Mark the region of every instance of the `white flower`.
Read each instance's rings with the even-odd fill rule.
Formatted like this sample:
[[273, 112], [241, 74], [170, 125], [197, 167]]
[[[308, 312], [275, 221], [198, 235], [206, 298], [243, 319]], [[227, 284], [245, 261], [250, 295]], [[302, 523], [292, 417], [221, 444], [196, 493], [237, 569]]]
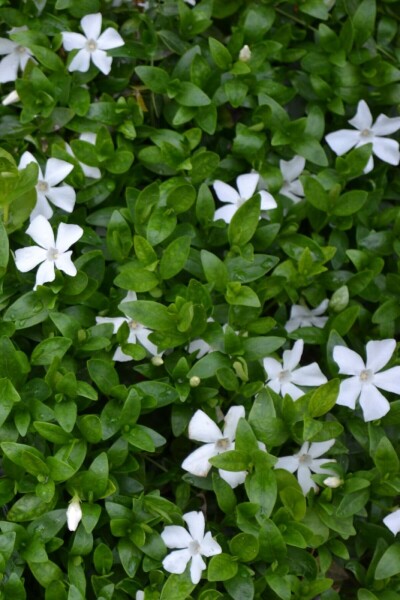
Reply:
[[[372, 152], [382, 160], [392, 165], [398, 165], [400, 161], [400, 154], [398, 141], [383, 137], [400, 130], [400, 117], [390, 118], [383, 114], [379, 115], [374, 124], [371, 113], [368, 106], [363, 99], [358, 104], [356, 114], [352, 119], [348, 121], [356, 130], [343, 129], [329, 134], [325, 137], [327, 143], [337, 155], [341, 156], [354, 147], [357, 148], [368, 143], [372, 143]], [[372, 170], [374, 165], [372, 155], [363, 171], [367, 173]]]
[[9, 93], [9, 94], [4, 97], [2, 101], [2, 105], [5, 106], [18, 102], [21, 99], [15, 89]]
[[[101, 172], [99, 168], [87, 165], [79, 161], [78, 161], [81, 168], [85, 176], [89, 178], [97, 179], [101, 178]], [[90, 132], [80, 133], [79, 139], [83, 141], [87, 142], [95, 146], [97, 135], [94, 133]], [[71, 147], [68, 143], [65, 142], [66, 150], [71, 156], [75, 157]]]
[[[210, 419], [207, 414], [201, 410], [197, 410], [189, 423], [189, 439], [201, 442], [205, 444], [193, 452], [186, 458], [182, 464], [182, 468], [195, 475], [201, 477], [206, 477], [211, 468], [209, 459], [227, 451], [233, 450], [235, 446], [234, 442], [239, 419], [245, 416], [245, 410], [243, 406], [235, 406], [230, 408], [225, 417], [224, 422], [224, 428], [222, 432], [215, 422]], [[244, 482], [247, 473], [243, 471], [236, 472], [219, 469], [220, 476], [233, 488]]]
[[[96, 324], [111, 323], [114, 327], [114, 334], [116, 333], [123, 323], [127, 323], [130, 331], [127, 339], [127, 343], [140, 343], [153, 357], [157, 356], [159, 357], [163, 354], [158, 352], [156, 345], [151, 342], [148, 338], [152, 331], [139, 323], [126, 316], [127, 317], [117, 317], [113, 318], [109, 317], [96, 317]], [[123, 352], [121, 347], [118, 346], [113, 356], [113, 360], [120, 362], [125, 362], [133, 360], [133, 358]], [[135, 292], [129, 292], [121, 303], [122, 304], [126, 302], [133, 302], [137, 300], [137, 296]]]
[[75, 276], [77, 271], [71, 259], [72, 251], [67, 251], [74, 243], [80, 239], [83, 234], [83, 229], [77, 225], [60, 223], [56, 240], [50, 224], [47, 219], [39, 214], [30, 224], [26, 232], [38, 245], [15, 250], [15, 261], [17, 269], [22, 272], [27, 272], [33, 269], [40, 264], [40, 266], [37, 272], [35, 285], [33, 289], [36, 290], [37, 286], [55, 280], [55, 267], [70, 276]]
[[393, 535], [397, 535], [398, 532], [399, 534], [400, 528], [400, 509], [397, 509], [397, 510], [393, 512], [388, 515], [383, 519], [383, 523], [388, 527], [393, 534]]
[[388, 363], [396, 348], [396, 342], [393, 338], [379, 341], [369, 341], [366, 346], [366, 352], [367, 360], [365, 364], [362, 358], [355, 352], [343, 346], [335, 346], [333, 350], [333, 358], [339, 366], [339, 373], [353, 376], [341, 382], [337, 404], [349, 407], [354, 410], [358, 398], [366, 422], [381, 418], [390, 410], [390, 404], [377, 388], [400, 395], [400, 366], [393, 367], [385, 371], [379, 372]]
[[277, 204], [272, 195], [264, 190], [256, 192], [257, 185], [259, 180], [259, 173], [251, 173], [240, 175], [236, 180], [238, 191], [231, 186], [217, 179], [213, 185], [214, 189], [219, 200], [228, 205], [217, 209], [214, 216], [214, 220], [222, 219], [229, 224], [233, 216], [241, 205], [257, 193], [261, 196], [261, 211], [277, 208]]
[[82, 518], [82, 510], [80, 505], [80, 501], [78, 497], [74, 496], [74, 497], [69, 504], [66, 512], [68, 529], [75, 532]]
[[298, 178], [304, 170], [305, 160], [302, 156], [296, 156], [289, 161], [281, 160], [279, 163], [282, 176], [284, 181], [283, 185], [279, 191], [279, 193], [289, 198], [296, 203], [300, 201], [304, 195], [304, 191], [302, 183]]
[[191, 583], [196, 584], [200, 581], [202, 572], [207, 567], [202, 556], [210, 557], [222, 553], [221, 547], [212, 537], [210, 532], [204, 534], [205, 526], [205, 520], [202, 512], [191, 511], [182, 516], [187, 524], [189, 532], [183, 527], [174, 525], [167, 526], [161, 534], [162, 539], [168, 548], [178, 548], [165, 557], [162, 564], [166, 571], [176, 574], [182, 574], [185, 570], [187, 565], [191, 560], [190, 569]]
[[319, 488], [311, 478], [311, 471], [315, 473], [321, 473], [334, 474], [331, 469], [322, 467], [325, 463], [336, 462], [334, 459], [324, 459], [318, 458], [330, 449], [335, 444], [335, 438], [328, 441], [311, 443], [305, 441], [297, 454], [290, 456], [280, 457], [274, 467], [276, 469], [283, 469], [293, 473], [297, 471], [297, 475], [298, 481], [305, 496], [312, 487], [316, 491]]
[[343, 483], [343, 480], [336, 476], [331, 476], [324, 479], [323, 484], [327, 486], [327, 487], [334, 488], [340, 487]]
[[285, 328], [289, 333], [301, 327], [313, 327], [323, 328], [328, 319], [328, 317], [321, 316], [328, 307], [329, 302], [326, 298], [314, 309], [310, 309], [303, 305], [292, 305], [291, 310], [290, 319], [286, 322]]
[[[43, 215], [46, 219], [50, 219], [53, 214], [49, 201], [56, 206], [70, 213], [73, 211], [76, 199], [76, 194], [72, 186], [65, 184], [60, 186], [58, 184], [62, 182], [73, 169], [73, 165], [65, 161], [54, 158], [49, 158], [46, 164], [44, 176], [40, 166], [38, 172], [38, 181], [36, 185], [37, 199], [35, 207], [31, 213], [30, 217], [31, 221], [39, 215]], [[24, 152], [20, 160], [19, 169], [23, 169], [29, 164], [33, 162], [39, 164], [34, 156], [29, 152]]]
[[[15, 42], [4, 38], [0, 38], [0, 55], [6, 55], [0, 62], [0, 83], [4, 83], [17, 80], [18, 74], [18, 70], [24, 71], [27, 63], [30, 58], [33, 60], [31, 51], [27, 48], [22, 46]], [[9, 33], [14, 33], [27, 29], [25, 26], [11, 29]]]
[[243, 62], [248, 62], [251, 58], [252, 53], [248, 45], [244, 45], [246, 46], [243, 46], [239, 53], [239, 60]]
[[74, 71], [87, 72], [89, 68], [91, 59], [96, 66], [100, 71], [106, 75], [111, 71], [112, 59], [105, 51], [123, 46], [125, 42], [120, 35], [115, 29], [110, 27], [101, 34], [102, 20], [101, 12], [84, 16], [80, 22], [83, 31], [85, 35], [78, 33], [66, 32], [62, 32], [64, 49], [68, 51], [75, 50], [79, 50], [68, 67], [69, 71]]
[[306, 366], [295, 369], [300, 361], [303, 352], [304, 342], [300, 339], [295, 342], [292, 350], [285, 350], [283, 353], [283, 364], [272, 358], [263, 358], [263, 364], [268, 376], [267, 385], [274, 391], [281, 394], [283, 396], [287, 394], [295, 401], [305, 393], [296, 385], [317, 387], [327, 382], [327, 379], [320, 369], [316, 362]]

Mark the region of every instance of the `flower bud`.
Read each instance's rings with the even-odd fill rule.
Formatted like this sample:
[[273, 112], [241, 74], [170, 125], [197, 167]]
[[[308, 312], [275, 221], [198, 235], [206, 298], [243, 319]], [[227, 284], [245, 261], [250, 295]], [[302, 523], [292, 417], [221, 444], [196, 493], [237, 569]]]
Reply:
[[243, 62], [248, 62], [251, 58], [251, 51], [248, 45], [244, 45], [246, 46], [243, 46], [239, 53], [239, 60]]
[[190, 386], [193, 387], [197, 387], [200, 385], [201, 381], [201, 379], [197, 376], [192, 376], [189, 381]]
[[66, 512], [67, 518], [67, 526], [70, 531], [76, 531], [77, 528], [82, 518], [82, 512], [79, 498], [75, 495], [69, 504], [68, 508]]
[[6, 106], [19, 101], [21, 99], [20, 98], [16, 90], [11, 91], [7, 96], [6, 95], [2, 101], [2, 105], [5, 106]]
[[155, 366], [161, 366], [164, 362], [161, 356], [153, 356], [151, 359], [151, 363]]
[[343, 484], [343, 480], [336, 476], [330, 476], [332, 477], [327, 477], [323, 482], [325, 486], [332, 488], [336, 488], [342, 485]]

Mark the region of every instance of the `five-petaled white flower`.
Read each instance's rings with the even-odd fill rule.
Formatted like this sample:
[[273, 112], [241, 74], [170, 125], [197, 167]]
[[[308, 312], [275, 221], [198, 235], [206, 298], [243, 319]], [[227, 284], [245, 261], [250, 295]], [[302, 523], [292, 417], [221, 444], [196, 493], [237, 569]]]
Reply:
[[[17, 80], [18, 70], [24, 71], [24, 70], [29, 59], [33, 59], [31, 51], [27, 48], [15, 42], [5, 38], [0, 38], [0, 55], [6, 55], [0, 62], [0, 83], [4, 83]], [[15, 33], [19, 31], [27, 30], [26, 26], [10, 29], [9, 33]]]
[[83, 234], [83, 229], [77, 225], [60, 223], [56, 240], [50, 224], [46, 218], [39, 214], [30, 224], [26, 232], [39, 246], [31, 246], [16, 250], [15, 255], [15, 261], [17, 269], [22, 272], [27, 272], [33, 269], [40, 264], [39, 268], [37, 272], [35, 285], [33, 289], [36, 290], [37, 286], [55, 280], [55, 267], [70, 276], [76, 276], [77, 270], [71, 259], [72, 251], [67, 251], [72, 245], [80, 239]]
[[279, 192], [281, 194], [291, 199], [295, 203], [299, 202], [304, 196], [304, 189], [299, 177], [303, 171], [305, 166], [305, 159], [301, 156], [294, 156], [292, 160], [286, 161], [281, 159], [279, 163], [281, 172], [284, 182]]
[[[384, 137], [397, 131], [400, 127], [400, 117], [390, 118], [383, 114], [379, 115], [374, 124], [372, 116], [369, 108], [365, 101], [361, 100], [358, 104], [356, 114], [352, 119], [348, 121], [356, 130], [343, 129], [329, 134], [325, 137], [326, 141], [335, 153], [340, 156], [344, 154], [354, 147], [357, 148], [368, 143], [372, 143], [372, 153], [382, 160], [392, 165], [398, 165], [400, 161], [400, 155], [399, 144], [397, 141]], [[373, 157], [371, 156], [364, 170], [365, 173], [370, 172], [374, 167]]]
[[[99, 168], [92, 166], [86, 164], [78, 161], [81, 168], [85, 176], [89, 178], [97, 179], [101, 178], [101, 172]], [[79, 139], [90, 144], [95, 145], [97, 136], [94, 132], [85, 132], [80, 134]], [[68, 143], [65, 142], [66, 150], [71, 156], [75, 157], [71, 147]]]
[[[46, 164], [44, 176], [39, 166], [38, 181], [36, 185], [37, 199], [36, 204], [30, 216], [31, 221], [39, 215], [43, 215], [46, 219], [50, 219], [53, 214], [49, 201], [56, 206], [70, 213], [73, 211], [76, 199], [76, 193], [72, 186], [66, 184], [59, 185], [68, 175], [73, 169], [73, 165], [68, 162], [54, 158], [49, 158]], [[29, 164], [33, 162], [39, 164], [34, 156], [29, 152], [24, 152], [20, 160], [19, 169], [23, 169]]]
[[[182, 468], [195, 475], [201, 477], [206, 477], [211, 468], [209, 459], [220, 454], [235, 448], [234, 442], [239, 419], [245, 416], [245, 410], [243, 406], [234, 406], [229, 409], [224, 420], [224, 427], [222, 432], [215, 422], [205, 413], [201, 410], [196, 411], [189, 423], [189, 439], [205, 443], [193, 452], [182, 462]], [[219, 469], [220, 476], [233, 488], [244, 482], [247, 473], [243, 471], [236, 472]]]
[[84, 16], [80, 23], [85, 36], [79, 33], [66, 32], [62, 32], [64, 49], [68, 51], [79, 50], [68, 67], [69, 71], [73, 71], [88, 72], [91, 60], [95, 64], [102, 73], [106, 75], [110, 72], [112, 63], [112, 57], [108, 56], [106, 52], [108, 50], [123, 46], [125, 42], [120, 35], [114, 28], [109, 27], [101, 34], [102, 18], [101, 12]]
[[263, 358], [263, 364], [267, 373], [268, 379], [266, 383], [274, 392], [279, 393], [283, 396], [287, 394], [295, 401], [305, 394], [298, 386], [316, 387], [326, 383], [327, 379], [320, 369], [316, 362], [306, 366], [295, 369], [300, 361], [303, 352], [304, 342], [300, 339], [295, 342], [292, 350], [285, 350], [283, 353], [283, 364], [272, 358]]
[[328, 317], [321, 316], [328, 307], [329, 302], [326, 298], [314, 309], [309, 309], [307, 306], [294, 304], [291, 308], [290, 318], [285, 325], [285, 329], [290, 333], [301, 327], [314, 327], [323, 328], [328, 319]]
[[396, 348], [396, 341], [391, 339], [376, 341], [369, 341], [366, 346], [366, 353], [367, 359], [365, 364], [363, 360], [356, 352], [343, 346], [335, 346], [333, 350], [333, 358], [339, 366], [339, 373], [352, 376], [341, 382], [337, 404], [349, 407], [354, 410], [358, 398], [366, 422], [381, 418], [390, 410], [390, 404], [378, 389], [379, 388], [392, 393], [400, 394], [400, 366], [396, 366], [382, 372], [381, 369], [389, 362]]
[[82, 518], [82, 510], [80, 504], [80, 499], [75, 495], [70, 502], [68, 508], [66, 512], [68, 529], [75, 532]]
[[204, 533], [205, 527], [205, 520], [202, 512], [191, 511], [182, 516], [187, 524], [189, 532], [184, 527], [175, 525], [167, 526], [161, 534], [161, 536], [167, 548], [174, 549], [178, 549], [166, 556], [163, 561], [163, 566], [168, 572], [176, 574], [182, 574], [185, 570], [187, 565], [191, 560], [190, 569], [191, 583], [196, 584], [200, 581], [202, 572], [207, 567], [202, 556], [210, 557], [221, 553], [222, 550], [220, 546], [213, 538], [210, 532]]
[[[161, 357], [162, 352], [158, 352], [156, 345], [151, 342], [148, 338], [152, 331], [127, 316], [123, 317], [96, 317], [96, 323], [100, 324], [107, 323], [112, 324], [114, 328], [113, 332], [116, 333], [123, 323], [127, 323], [129, 328], [129, 334], [126, 342], [132, 344], [139, 343], [154, 357]], [[128, 355], [123, 352], [122, 348], [118, 346], [113, 355], [113, 360], [120, 362], [125, 362], [133, 360], [132, 356]], [[121, 303], [134, 302], [137, 300], [137, 296], [135, 292], [129, 292]]]
[[304, 442], [298, 453], [291, 456], [280, 457], [273, 467], [276, 469], [283, 469], [293, 473], [297, 472], [298, 481], [305, 496], [311, 488], [318, 491], [318, 487], [311, 477], [311, 472], [319, 474], [335, 474], [329, 467], [322, 467], [325, 463], [336, 462], [334, 459], [324, 459], [319, 458], [335, 444], [335, 438], [327, 441], [314, 443]]
[[393, 534], [393, 535], [397, 535], [398, 532], [399, 534], [400, 528], [400, 509], [397, 509], [397, 510], [393, 512], [388, 515], [383, 519], [383, 523], [388, 527]]
[[259, 173], [251, 173], [240, 175], [236, 180], [238, 191], [231, 186], [217, 179], [213, 185], [214, 189], [219, 200], [227, 205], [219, 208], [215, 211], [214, 220], [221, 219], [229, 223], [236, 212], [241, 205], [252, 197], [257, 192], [261, 197], [261, 211], [277, 208], [277, 204], [274, 198], [266, 190], [256, 191], [257, 186], [259, 179]]

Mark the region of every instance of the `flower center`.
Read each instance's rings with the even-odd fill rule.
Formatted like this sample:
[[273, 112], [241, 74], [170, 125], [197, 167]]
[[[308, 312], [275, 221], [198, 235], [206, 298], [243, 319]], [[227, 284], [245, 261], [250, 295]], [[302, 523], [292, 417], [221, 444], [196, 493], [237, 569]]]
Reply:
[[310, 465], [312, 461], [312, 457], [308, 454], [303, 454], [299, 456], [299, 462], [304, 465], [308, 466]]
[[365, 129], [361, 131], [361, 136], [366, 138], [371, 137], [373, 136], [372, 131], [368, 129]]
[[48, 249], [47, 254], [47, 259], [51, 261], [56, 261], [59, 257], [59, 251], [55, 248], [52, 247]]
[[26, 48], [22, 46], [17, 46], [16, 50], [20, 55], [21, 53], [21, 55], [26, 53]]
[[220, 438], [216, 443], [216, 448], [221, 450], [225, 450], [229, 447], [230, 443], [230, 442], [229, 438]]
[[191, 555], [193, 556], [199, 553], [200, 549], [200, 545], [198, 541], [194, 540], [190, 542], [188, 548]]
[[288, 370], [282, 370], [279, 374], [278, 379], [279, 377], [280, 382], [285, 383], [287, 383], [291, 381], [291, 372]]
[[362, 383], [368, 383], [372, 381], [373, 377], [373, 373], [370, 369], [366, 369], [361, 371], [359, 376]]
[[47, 192], [49, 188], [48, 184], [46, 181], [40, 180], [37, 184], [37, 190], [40, 192]]
[[91, 39], [86, 42], [86, 49], [90, 52], [94, 52], [97, 48], [97, 43], [95, 40]]
[[134, 330], [138, 328], [139, 324], [137, 321], [132, 320], [130, 321], [129, 321], [128, 325], [130, 329]]

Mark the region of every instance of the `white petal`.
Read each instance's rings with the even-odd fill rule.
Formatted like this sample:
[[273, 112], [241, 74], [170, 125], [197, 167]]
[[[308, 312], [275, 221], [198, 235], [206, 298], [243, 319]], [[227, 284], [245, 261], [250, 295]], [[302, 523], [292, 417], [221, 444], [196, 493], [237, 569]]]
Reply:
[[95, 145], [97, 137], [97, 134], [92, 132], [84, 132], [80, 134], [79, 139], [83, 141], [85, 141], [92, 144], [93, 145]]
[[385, 136], [395, 132], [400, 129], [400, 117], [390, 118], [383, 114], [380, 114], [376, 120], [372, 128], [373, 133], [378, 136]]
[[317, 459], [313, 460], [310, 466], [310, 468], [314, 473], [323, 474], [329, 474], [334, 475], [335, 473], [333, 470], [328, 467], [324, 467], [322, 466], [328, 463], [336, 463], [335, 459], [331, 459], [321, 458], [322, 459]]
[[280, 160], [279, 164], [282, 175], [285, 182], [289, 183], [294, 181], [303, 172], [305, 165], [305, 159], [301, 156], [296, 155], [290, 161]]
[[385, 339], [387, 340], [373, 341], [369, 341], [366, 346], [366, 368], [371, 370], [375, 373], [379, 372], [390, 360], [396, 348], [396, 341], [393, 339]]
[[165, 527], [161, 535], [165, 545], [169, 548], [188, 548], [189, 544], [193, 541], [192, 538], [184, 527], [175, 525]]
[[355, 127], [361, 131], [365, 129], [371, 129], [372, 125], [372, 116], [369, 108], [365, 101], [361, 100], [358, 104], [356, 114], [352, 119], [348, 121], [351, 125]]
[[332, 439], [327, 441], [321, 442], [315, 442], [311, 443], [308, 453], [312, 458], [317, 458], [323, 455], [334, 445], [336, 440]]
[[292, 371], [299, 363], [303, 352], [304, 344], [303, 340], [299, 338], [295, 343], [292, 350], [285, 350], [283, 353], [283, 369], [285, 370]]
[[182, 464], [182, 468], [196, 476], [202, 477], [206, 477], [211, 468], [211, 464], [209, 463], [209, 459], [214, 456], [218, 454], [215, 444], [211, 443], [210, 444], [206, 444], [197, 449], [193, 452], [184, 460]]
[[279, 457], [277, 462], [275, 463], [274, 468], [277, 469], [283, 469], [288, 471], [291, 473], [293, 473], [298, 469], [299, 465], [299, 461], [298, 457], [294, 456], [285, 456], [283, 457]]
[[259, 180], [259, 173], [250, 173], [248, 174], [240, 175], [236, 181], [239, 193], [240, 199], [247, 199], [251, 198], [254, 194]]
[[74, 189], [69, 185], [61, 185], [61, 186], [50, 188], [46, 194], [48, 199], [56, 206], [64, 210], [70, 214], [73, 210], [75, 205], [76, 197], [76, 193]]
[[93, 14], [90, 14], [83, 17], [80, 23], [83, 31], [88, 40], [92, 40], [96, 41], [100, 35], [102, 24], [102, 17], [101, 13], [97, 13]]
[[59, 252], [62, 253], [69, 249], [70, 247], [80, 239], [83, 234], [83, 229], [79, 226], [74, 224], [70, 224], [60, 223], [58, 230], [56, 243], [56, 247]]
[[193, 539], [194, 540], [200, 543], [204, 539], [205, 521], [203, 512], [199, 511], [192, 511], [183, 515], [183, 520], [187, 523], [189, 532]]
[[344, 374], [354, 375], [365, 369], [365, 365], [363, 360], [357, 353], [350, 349], [343, 346], [335, 346], [333, 350], [333, 358], [335, 362], [339, 365], [339, 373]]
[[237, 203], [240, 199], [239, 193], [231, 186], [221, 181], [217, 180], [213, 183], [213, 187], [218, 198], [222, 202], [235, 204], [235, 209]]
[[96, 317], [96, 323], [99, 324], [112, 324], [113, 326], [113, 333], [116, 334], [118, 330], [121, 326], [123, 323], [128, 322], [128, 319], [127, 319], [123, 317], [117, 317], [113, 318], [109, 317]]
[[52, 217], [53, 211], [49, 203], [43, 193], [37, 193], [37, 199], [36, 204], [30, 215], [30, 221], [32, 222], [36, 217], [41, 216], [48, 220]]
[[242, 484], [245, 480], [247, 475], [247, 471], [240, 471], [236, 472], [219, 469], [219, 474], [221, 478], [229, 484], [232, 488], [236, 488], [238, 485]]
[[220, 545], [212, 538], [211, 532], [207, 532], [201, 544], [201, 548], [200, 550], [201, 554], [207, 557], [213, 556], [221, 553], [222, 549]]
[[139, 326], [136, 332], [137, 341], [153, 356], [159, 355], [157, 346], [148, 339], [148, 338], [152, 331], [142, 326]]
[[4, 38], [0, 38], [0, 55], [10, 54], [13, 53], [16, 49], [18, 45], [17, 43], [11, 40]]
[[55, 243], [53, 231], [49, 222], [45, 217], [39, 215], [31, 222], [26, 232], [38, 245], [47, 250], [55, 246]]
[[17, 55], [13, 53], [3, 58], [0, 62], [0, 83], [5, 83], [16, 80], [18, 75], [19, 59]]
[[243, 406], [232, 406], [228, 411], [225, 417], [224, 422], [223, 435], [229, 439], [230, 441], [234, 441], [239, 420], [245, 417], [245, 410]]
[[22, 272], [27, 272], [33, 269], [47, 258], [47, 250], [44, 249], [37, 246], [32, 246], [20, 249], [15, 251], [15, 263], [18, 270]]
[[67, 177], [74, 167], [71, 163], [55, 158], [49, 158], [46, 165], [44, 179], [48, 183], [49, 187], [53, 187], [57, 185]]
[[303, 491], [304, 495], [308, 495], [307, 494], [311, 488], [316, 490], [319, 488], [316, 484], [311, 478], [311, 473], [310, 469], [306, 466], [300, 463], [297, 475], [298, 481]]
[[223, 437], [221, 431], [217, 425], [206, 413], [201, 410], [197, 410], [190, 421], [188, 430], [190, 439], [202, 442], [214, 442], [214, 443]]
[[71, 259], [72, 251], [63, 253], [59, 256], [57, 260], [55, 260], [55, 267], [70, 276], [76, 276], [77, 270]]
[[191, 562], [190, 569], [191, 580], [193, 584], [199, 583], [203, 570], [206, 569], [206, 565], [200, 554], [195, 554], [192, 558]]
[[92, 61], [103, 74], [108, 75], [111, 70], [112, 61], [112, 57], [108, 56], [105, 51], [99, 49], [92, 53]]
[[84, 48], [87, 40], [83, 35], [79, 33], [67, 32], [62, 32], [64, 50], [69, 51]]
[[328, 299], [324, 299], [316, 308], [311, 310], [311, 311], [313, 315], [320, 315], [324, 313], [328, 307], [329, 303], [329, 301]]
[[55, 279], [55, 275], [54, 262], [47, 260], [40, 265], [36, 275], [36, 280], [35, 285], [33, 289], [35, 290], [37, 286], [49, 282], [53, 281]]
[[314, 386], [316, 387], [323, 384], [327, 382], [327, 378], [322, 372], [316, 362], [311, 364], [300, 368], [292, 372], [292, 376], [291, 378], [293, 383], [303, 386]]
[[360, 134], [359, 131], [343, 129], [336, 132], [332, 132], [325, 136], [325, 140], [330, 147], [337, 155], [341, 156], [347, 152], [357, 144], [360, 138]]
[[187, 564], [191, 558], [191, 555], [188, 549], [184, 549], [182, 550], [178, 550], [171, 553], [164, 558], [162, 562], [163, 566], [165, 570], [171, 573], [177, 574], [181, 574], [185, 571]]
[[304, 196], [304, 191], [303, 187], [299, 181], [300, 185], [299, 190], [300, 190], [298, 196], [293, 188], [294, 187], [292, 183], [290, 184], [284, 183], [282, 187], [280, 188], [279, 193], [291, 199], [294, 203], [298, 203]]
[[118, 346], [115, 351], [113, 357], [112, 357], [114, 361], [119, 362], [128, 362], [133, 360], [132, 356], [125, 354], [120, 346]]
[[[27, 165], [33, 162], [34, 163], [38, 164], [37, 160], [35, 158], [30, 152], [26, 151], [21, 155], [20, 162], [19, 161], [18, 169], [20, 170], [24, 169]], [[42, 178], [44, 177], [38, 177], [40, 178], [38, 179]]]
[[271, 194], [265, 191], [259, 191], [258, 193], [260, 194], [261, 198], [261, 204], [260, 206], [261, 210], [268, 210], [273, 209], [277, 207], [277, 204], [275, 200]]
[[214, 217], [214, 221], [218, 221], [216, 220], [221, 219], [224, 221], [228, 224], [230, 223], [233, 217], [236, 212], [238, 207], [235, 205], [229, 205], [218, 208], [215, 212]]
[[311, 324], [315, 327], [320, 328], [324, 328], [325, 325], [328, 320], [328, 317], [314, 317], [313, 319], [312, 317]]
[[395, 535], [400, 531], [400, 509], [398, 509], [385, 517], [382, 522], [388, 527], [391, 532]]
[[290, 319], [289, 319], [285, 325], [285, 329], [290, 333], [294, 331], [300, 327], [301, 326], [301, 322], [300, 319], [292, 318]]
[[305, 392], [304, 392], [299, 388], [295, 385], [289, 382], [281, 384], [281, 395], [283, 396], [288, 395], [295, 401], [297, 400], [304, 395]]
[[400, 366], [396, 366], [385, 371], [375, 374], [373, 380], [373, 384], [379, 388], [389, 392], [400, 394]]
[[125, 297], [121, 302], [121, 304], [125, 303], [126, 302], [133, 302], [137, 301], [137, 294], [133, 291], [129, 291]]
[[275, 393], [280, 394], [281, 392], [281, 384], [279, 379], [276, 378], [266, 382], [267, 387], [271, 388]]
[[125, 43], [123, 39], [117, 31], [113, 28], [109, 27], [101, 34], [97, 41], [98, 48], [102, 50], [107, 50], [123, 46]]
[[363, 412], [364, 420], [367, 422], [379, 419], [388, 413], [390, 409], [390, 405], [388, 401], [374, 385], [370, 384], [367, 385], [363, 384], [361, 392], [359, 402]]
[[356, 403], [361, 391], [361, 382], [359, 376], [354, 376], [342, 381], [340, 385], [339, 394], [337, 399], [336, 404], [346, 406], [354, 411]]
[[391, 139], [379, 137], [375, 137], [373, 141], [373, 153], [379, 158], [385, 162], [394, 165], [398, 165], [400, 161], [400, 154], [399, 145], [397, 141]]
[[89, 70], [91, 53], [84, 48], [83, 48], [75, 55], [73, 59], [69, 65], [68, 69], [70, 72], [77, 71], [82, 72], [86, 72]]
[[365, 167], [363, 172], [366, 174], [373, 170], [374, 166], [374, 162], [372, 154], [368, 160], [366, 167]]
[[268, 357], [263, 359], [263, 365], [269, 379], [276, 379], [282, 371], [283, 370], [282, 365], [280, 362], [273, 358]]
[[199, 339], [196, 339], [191, 341], [188, 346], [188, 352], [189, 354], [197, 351], [196, 358], [199, 359], [205, 355], [206, 354], [212, 351], [212, 347], [203, 340]]
[[83, 163], [79, 163], [85, 176], [89, 178], [96, 179], [100, 179], [101, 177], [101, 172], [99, 168], [86, 165]]

